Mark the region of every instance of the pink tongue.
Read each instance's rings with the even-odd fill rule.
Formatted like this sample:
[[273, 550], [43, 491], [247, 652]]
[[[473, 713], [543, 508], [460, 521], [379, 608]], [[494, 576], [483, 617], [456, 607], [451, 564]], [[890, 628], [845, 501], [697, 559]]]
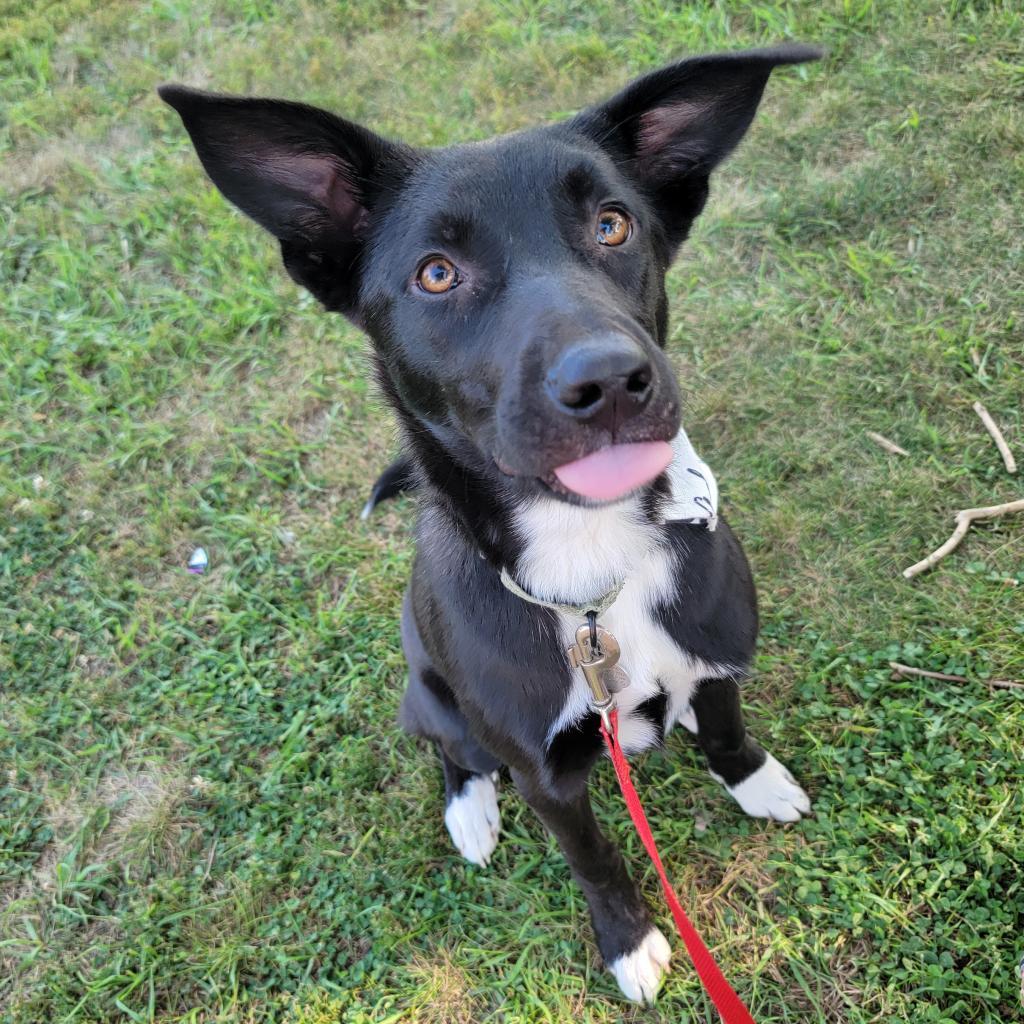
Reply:
[[554, 471], [556, 477], [568, 490], [585, 497], [598, 500], [610, 500], [618, 498], [651, 481], [667, 468], [673, 457], [673, 450], [668, 442], [659, 441], [614, 445], [600, 449], [582, 458], [558, 467]]

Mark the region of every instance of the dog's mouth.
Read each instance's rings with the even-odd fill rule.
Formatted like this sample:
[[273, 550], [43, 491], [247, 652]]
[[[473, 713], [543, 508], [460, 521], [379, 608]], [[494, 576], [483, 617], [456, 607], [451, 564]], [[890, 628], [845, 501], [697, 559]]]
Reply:
[[573, 494], [596, 501], [610, 501], [618, 499], [656, 479], [671, 464], [673, 453], [671, 445], [664, 440], [632, 443], [614, 444], [597, 450], [581, 458], [555, 468], [552, 474], [564, 488]]
[[[667, 469], [673, 458], [673, 449], [666, 440], [614, 444], [600, 448], [580, 458], [556, 467], [548, 473], [537, 478], [544, 485], [557, 494], [599, 502], [615, 501], [652, 482]], [[508, 475], [518, 475], [510, 472], [499, 460], [498, 468]]]

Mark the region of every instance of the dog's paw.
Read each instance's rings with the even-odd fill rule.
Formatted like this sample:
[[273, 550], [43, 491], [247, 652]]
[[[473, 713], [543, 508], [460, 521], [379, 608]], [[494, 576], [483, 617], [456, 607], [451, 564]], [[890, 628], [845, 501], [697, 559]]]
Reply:
[[652, 1004], [660, 987], [664, 975], [668, 973], [671, 950], [668, 942], [659, 929], [652, 927], [639, 945], [632, 951], [617, 958], [609, 966], [623, 994], [630, 1000]]
[[469, 861], [482, 867], [487, 865], [497, 844], [500, 827], [500, 816], [497, 803], [496, 774], [475, 776], [466, 782], [460, 793], [449, 802], [445, 814], [445, 823], [456, 849]]
[[[757, 771], [735, 786], [726, 786], [727, 790], [739, 804], [745, 813], [753, 817], [761, 817], [783, 822], [794, 822], [810, 812], [812, 801], [786, 768], [771, 755], [767, 753], [765, 762]], [[724, 780], [712, 773], [716, 779], [724, 784]]]

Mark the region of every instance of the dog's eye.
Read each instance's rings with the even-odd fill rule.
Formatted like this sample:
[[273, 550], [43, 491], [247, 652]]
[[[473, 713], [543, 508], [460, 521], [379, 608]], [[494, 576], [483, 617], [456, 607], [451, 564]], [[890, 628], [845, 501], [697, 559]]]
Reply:
[[459, 275], [453, 263], [444, 257], [434, 256], [425, 261], [420, 267], [417, 274], [417, 282], [420, 288], [432, 294], [439, 294], [452, 290], [459, 282]]
[[620, 209], [614, 207], [610, 207], [602, 210], [599, 214], [596, 226], [596, 239], [599, 244], [610, 246], [618, 246], [628, 240], [632, 233], [632, 223], [628, 216]]

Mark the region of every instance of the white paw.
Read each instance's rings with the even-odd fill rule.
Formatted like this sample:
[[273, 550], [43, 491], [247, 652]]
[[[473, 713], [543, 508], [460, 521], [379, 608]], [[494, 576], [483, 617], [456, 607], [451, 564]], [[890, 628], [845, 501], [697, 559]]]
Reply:
[[638, 1002], [653, 1003], [664, 976], [669, 971], [670, 945], [658, 928], [652, 927], [640, 944], [633, 951], [618, 958], [609, 965], [623, 994], [629, 999]]
[[[769, 818], [781, 822], [791, 822], [799, 820], [801, 816], [810, 812], [811, 800], [785, 767], [768, 753], [765, 763], [757, 771], [734, 787], [726, 786], [727, 790], [739, 804], [746, 814], [755, 817]], [[724, 784], [722, 778], [712, 773], [713, 777]]]
[[456, 849], [469, 861], [480, 866], [486, 866], [497, 844], [500, 822], [495, 782], [497, 775], [493, 772], [491, 776], [476, 776], [467, 782], [460, 793], [448, 804], [445, 814], [445, 823]]

